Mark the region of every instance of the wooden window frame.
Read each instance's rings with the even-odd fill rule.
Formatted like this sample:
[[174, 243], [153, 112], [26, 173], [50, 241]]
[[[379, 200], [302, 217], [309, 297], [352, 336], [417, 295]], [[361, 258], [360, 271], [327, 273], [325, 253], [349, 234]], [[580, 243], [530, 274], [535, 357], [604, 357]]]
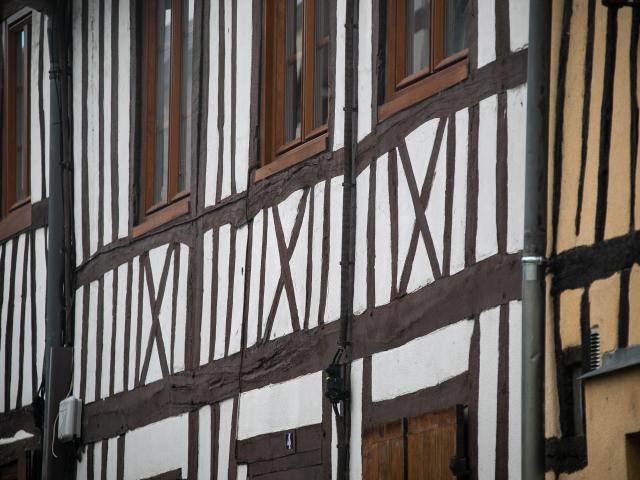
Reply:
[[[260, 152], [261, 167], [256, 171], [255, 180], [258, 181], [318, 154], [326, 150], [328, 145], [328, 122], [318, 127], [313, 128], [313, 107], [315, 54], [315, 22], [316, 0], [304, 0], [303, 17], [302, 71], [300, 105], [301, 125], [301, 137], [286, 143], [281, 140], [284, 136], [285, 42], [285, 1], [269, 1], [264, 2], [264, 30], [262, 50], [262, 66], [260, 132], [261, 147]], [[333, 96], [330, 87], [329, 98], [329, 110]]]
[[[141, 128], [142, 132], [140, 182], [140, 206], [138, 214], [138, 223], [133, 229], [133, 237], [138, 236], [189, 212], [190, 180], [183, 190], [179, 192], [180, 142], [180, 129], [181, 125], [180, 98], [182, 86], [182, 0], [171, 0], [170, 86], [169, 97], [169, 133], [168, 148], [167, 201], [154, 203], [155, 144], [156, 122], [156, 90], [157, 84], [156, 73], [157, 49], [156, 15], [158, 0], [147, 0], [143, 7], [143, 51], [142, 74], [144, 89]], [[185, 162], [191, 162], [190, 155]]]
[[405, 75], [406, 41], [406, 0], [387, 0], [386, 65], [384, 95], [384, 103], [378, 107], [378, 119], [381, 121], [402, 110], [426, 98], [452, 86], [468, 78], [468, 48], [447, 57], [445, 55], [444, 9], [446, 0], [431, 0], [429, 32], [430, 38], [429, 65], [420, 71], [410, 75]]
[[[0, 172], [1, 181], [0, 208], [0, 241], [5, 239], [29, 227], [31, 222], [30, 177], [30, 119], [31, 43], [31, 10], [22, 10], [6, 20], [5, 34], [6, 38], [4, 56], [6, 63], [4, 74], [3, 142], [4, 146], [1, 153], [2, 161]], [[22, 188], [26, 195], [20, 199], [16, 198], [15, 184], [16, 166], [15, 124], [15, 108], [17, 100], [15, 70], [15, 33], [26, 28], [26, 47], [27, 58], [24, 67], [23, 75], [25, 87], [25, 92], [22, 99], [23, 105], [23, 130], [26, 139], [23, 146], [22, 159]]]

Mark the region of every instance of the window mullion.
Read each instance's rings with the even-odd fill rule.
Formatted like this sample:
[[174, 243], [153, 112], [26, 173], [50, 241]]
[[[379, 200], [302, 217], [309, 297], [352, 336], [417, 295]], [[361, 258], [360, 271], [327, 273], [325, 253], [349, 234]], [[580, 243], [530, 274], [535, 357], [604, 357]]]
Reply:
[[16, 198], [16, 202], [21, 201], [30, 196], [29, 179], [28, 169], [29, 169], [30, 134], [29, 115], [30, 111], [29, 106], [30, 78], [30, 56], [31, 51], [30, 47], [31, 41], [31, 33], [28, 23], [23, 26], [25, 42], [24, 53], [23, 77], [24, 81], [23, 90], [23, 115], [22, 119], [23, 123], [23, 143], [22, 160], [21, 179], [23, 195], [20, 199]]
[[286, 36], [286, 27], [285, 21], [286, 15], [285, 2], [275, 2], [277, 6], [274, 18], [274, 44], [275, 58], [274, 62], [275, 66], [275, 79], [273, 92], [273, 97], [275, 100], [275, 112], [273, 126], [273, 135], [271, 160], [275, 157], [277, 151], [284, 144], [285, 99], [285, 78], [286, 48], [285, 44]]
[[167, 181], [168, 189], [167, 199], [169, 203], [178, 193], [179, 173], [180, 112], [181, 68], [181, 4], [182, 0], [172, 0], [171, 45], [170, 76], [169, 121], [169, 136], [168, 177]]
[[430, 29], [431, 33], [431, 43], [430, 70], [431, 72], [435, 71], [444, 58], [444, 0], [432, 0], [431, 21]]

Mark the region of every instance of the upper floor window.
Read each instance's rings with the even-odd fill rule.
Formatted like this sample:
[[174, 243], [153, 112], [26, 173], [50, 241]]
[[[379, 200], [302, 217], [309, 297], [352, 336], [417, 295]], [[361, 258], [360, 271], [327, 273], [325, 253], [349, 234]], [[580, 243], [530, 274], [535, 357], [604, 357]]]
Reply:
[[0, 217], [5, 217], [23, 205], [29, 202], [30, 193], [29, 166], [29, 99], [30, 65], [31, 21], [30, 16], [26, 16], [10, 25], [7, 30], [5, 92], [5, 136], [2, 167], [2, 193]]
[[145, 4], [143, 25], [144, 35], [143, 69], [142, 158], [140, 173], [141, 202], [139, 220], [145, 220], [153, 214], [172, 204], [180, 203], [179, 214], [188, 211], [187, 197], [190, 187], [192, 139], [192, 77], [194, 0], [150, 0]]
[[265, 2], [265, 12], [263, 52], [262, 115], [261, 155], [263, 168], [256, 173], [256, 180], [327, 149], [327, 124], [330, 94], [328, 73], [330, 42], [329, 0], [275, 0]]
[[384, 103], [380, 108], [378, 116], [382, 119], [426, 97], [449, 87], [467, 76], [467, 22], [469, 14], [469, 0], [387, 0], [386, 13], [386, 67], [385, 76]]

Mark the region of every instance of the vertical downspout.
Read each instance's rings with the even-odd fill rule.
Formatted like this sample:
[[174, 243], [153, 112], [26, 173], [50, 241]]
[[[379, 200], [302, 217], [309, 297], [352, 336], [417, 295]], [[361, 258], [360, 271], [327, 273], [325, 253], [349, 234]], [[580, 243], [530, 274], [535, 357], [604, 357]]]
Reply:
[[68, 87], [69, 69], [68, 60], [69, 4], [67, 0], [57, 0], [55, 7], [51, 9], [48, 32], [50, 59], [50, 117], [49, 121], [50, 135], [49, 165], [48, 232], [48, 260], [47, 264], [45, 354], [44, 359], [45, 395], [45, 414], [42, 441], [43, 458], [42, 478], [50, 480], [61, 478], [72, 478], [73, 466], [71, 448], [54, 441], [56, 433], [55, 421], [59, 403], [67, 394], [72, 376], [71, 350], [62, 348], [68, 343], [68, 332], [66, 327], [71, 321], [71, 274], [72, 234], [70, 212], [69, 144]]
[[[341, 270], [341, 295], [340, 334], [338, 342], [339, 351], [343, 351], [342, 358], [343, 362], [342, 391], [347, 393], [346, 398], [341, 401], [341, 415], [337, 417], [338, 451], [337, 474], [338, 480], [349, 480], [349, 445], [351, 426], [350, 379], [351, 375], [351, 320], [353, 316], [354, 275], [355, 247], [355, 205], [357, 143], [355, 136], [357, 117], [354, 113], [356, 109], [355, 83], [357, 79], [354, 49], [357, 45], [354, 41], [354, 34], [356, 19], [357, 0], [348, 0], [346, 4], [345, 29], [345, 96], [344, 119], [344, 159]], [[341, 28], [338, 24], [335, 29]]]
[[545, 468], [544, 398], [545, 324], [545, 265], [547, 210], [548, 115], [549, 109], [549, 83], [551, 16], [551, 0], [530, 0], [527, 88], [525, 190], [524, 233], [524, 243], [522, 263], [522, 311], [523, 315], [522, 360], [522, 480], [540, 480], [544, 478]]

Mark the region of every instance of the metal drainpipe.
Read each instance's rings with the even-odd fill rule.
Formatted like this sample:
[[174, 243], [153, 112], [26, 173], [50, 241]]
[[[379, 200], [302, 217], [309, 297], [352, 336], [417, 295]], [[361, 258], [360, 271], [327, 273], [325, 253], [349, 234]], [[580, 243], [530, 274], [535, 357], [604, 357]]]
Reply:
[[357, 123], [356, 106], [358, 98], [354, 95], [357, 75], [356, 55], [354, 51], [358, 44], [354, 40], [354, 31], [356, 27], [358, 0], [348, 0], [346, 4], [345, 29], [345, 75], [344, 142], [344, 167], [343, 190], [341, 273], [341, 300], [340, 333], [338, 346], [343, 352], [343, 391], [347, 393], [347, 398], [341, 401], [341, 414], [337, 421], [338, 447], [337, 480], [347, 480], [349, 476], [349, 445], [351, 425], [350, 380], [351, 354], [351, 322], [353, 310], [356, 203], [355, 205], [357, 140], [354, 135]]
[[[50, 48], [50, 123], [48, 229], [48, 259], [47, 264], [45, 352], [44, 364], [45, 396], [45, 416], [43, 425], [42, 448], [43, 452], [42, 479], [70, 478], [73, 466], [70, 447], [55, 443], [55, 454], [52, 447], [55, 430], [55, 420], [59, 402], [67, 393], [71, 376], [70, 353], [68, 349], [61, 354], [62, 348], [68, 341], [65, 326], [71, 317], [71, 260], [70, 173], [68, 168], [69, 150], [68, 81], [69, 4], [67, 0], [57, 0], [55, 9], [51, 9], [48, 36]], [[55, 371], [57, 375], [50, 375], [49, 371]], [[51, 369], [52, 361], [56, 366]]]
[[522, 480], [540, 480], [544, 478], [545, 468], [544, 398], [545, 324], [545, 254], [546, 250], [548, 131], [550, 47], [551, 19], [551, 0], [529, 0], [529, 32], [527, 90], [525, 189], [524, 240], [522, 263], [522, 311], [523, 317], [522, 356]]

